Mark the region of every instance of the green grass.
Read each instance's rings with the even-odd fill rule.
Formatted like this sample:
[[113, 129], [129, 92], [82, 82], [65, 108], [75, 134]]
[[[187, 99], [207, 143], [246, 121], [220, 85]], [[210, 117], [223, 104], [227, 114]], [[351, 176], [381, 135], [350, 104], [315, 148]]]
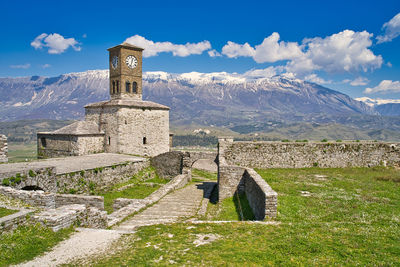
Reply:
[[[171, 264], [177, 266], [237, 266], [241, 265], [252, 266], [278, 265], [283, 266], [335, 265], [344, 266], [400, 266], [400, 183], [395, 179], [387, 179], [387, 177], [400, 177], [399, 170], [380, 168], [361, 168], [329, 169], [311, 168], [309, 169], [281, 169], [257, 170], [278, 194], [278, 217], [274, 220], [281, 223], [277, 225], [246, 224], [240, 223], [191, 225], [187, 224], [159, 225], [140, 228], [136, 234], [127, 235], [112, 247], [122, 247], [115, 254], [93, 259], [90, 265], [101, 266], [155, 266]], [[197, 247], [193, 243], [198, 234], [214, 234], [220, 237], [213, 242]], [[230, 216], [236, 216], [231, 210]]]
[[12, 210], [1, 207], [0, 208], [0, 218], [5, 216], [13, 214], [19, 211], [16, 210]]
[[[245, 194], [234, 195], [233, 197], [224, 199], [222, 202], [216, 204], [209, 202], [206, 215], [204, 219], [210, 220], [221, 221], [239, 221], [243, 220], [245, 221], [250, 220], [254, 220], [254, 216], [252, 211], [250, 207]], [[240, 200], [240, 207], [239, 205], [238, 196]]]
[[[113, 212], [112, 206], [115, 199], [120, 198], [138, 199], [142, 199], [148, 196], [155, 191], [162, 185], [168, 182], [168, 180], [159, 177], [156, 173], [154, 168], [149, 167], [142, 170], [133, 176], [132, 176], [130, 180], [126, 182], [114, 185], [112, 189], [104, 192], [98, 192], [94, 194], [104, 196], [104, 204], [105, 210], [109, 213]], [[147, 185], [144, 183], [153, 183], [153, 186]], [[121, 190], [123, 186], [129, 186], [126, 188]]]
[[217, 180], [217, 173], [215, 172], [211, 172], [203, 170], [193, 168], [192, 171], [192, 176], [197, 177], [202, 177], [209, 180]]
[[0, 234], [0, 266], [6, 266], [19, 263], [30, 260], [48, 250], [61, 241], [68, 237], [73, 232], [73, 228], [63, 229], [57, 232], [54, 232], [50, 229], [37, 224], [38, 225], [20, 226], [13, 231]]
[[37, 158], [37, 147], [36, 143], [26, 143], [28, 144], [20, 143], [9, 143], [8, 146], [9, 151], [8, 152], [9, 162], [18, 162], [36, 160]]

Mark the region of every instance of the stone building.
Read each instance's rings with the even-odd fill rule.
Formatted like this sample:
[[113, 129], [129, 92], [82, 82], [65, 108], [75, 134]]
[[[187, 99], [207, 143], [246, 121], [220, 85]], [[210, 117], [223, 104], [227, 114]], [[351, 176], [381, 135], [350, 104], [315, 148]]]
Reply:
[[110, 100], [91, 104], [85, 106], [85, 121], [79, 121], [52, 132], [41, 132], [37, 134], [38, 153], [39, 157], [74, 156], [102, 152], [132, 154], [146, 156], [154, 156], [169, 151], [170, 144], [169, 125], [169, 107], [156, 103], [142, 100], [142, 55], [143, 49], [129, 44], [125, 43], [108, 49], [109, 53], [110, 84], [109, 88]]
[[5, 135], [1, 135], [0, 133], [0, 163], [8, 162], [8, 150], [7, 137]]

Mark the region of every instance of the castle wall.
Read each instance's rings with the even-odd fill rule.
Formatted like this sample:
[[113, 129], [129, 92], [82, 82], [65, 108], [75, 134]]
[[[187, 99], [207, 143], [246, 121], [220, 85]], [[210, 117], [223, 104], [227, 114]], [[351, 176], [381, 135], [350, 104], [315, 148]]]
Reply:
[[4, 135], [0, 135], [0, 163], [3, 162], [8, 162], [8, 150], [7, 137]]
[[118, 133], [119, 129], [119, 124], [120, 124], [118, 116], [118, 109], [120, 108], [107, 106], [105, 107], [95, 107], [85, 108], [85, 121], [92, 121], [99, 125], [99, 129], [105, 133], [104, 141], [103, 145], [104, 149], [104, 152], [111, 153], [119, 153], [118, 145], [119, 143], [119, 137]]
[[37, 144], [38, 158], [49, 158], [56, 157], [75, 156], [104, 152], [104, 135], [81, 135], [83, 136], [75, 135], [59, 134], [55, 134], [37, 133]]
[[400, 166], [400, 143], [368, 142], [336, 142], [332, 143], [318, 142], [309, 142], [305, 143], [291, 142], [234, 142], [220, 141], [219, 148], [219, 153], [225, 160], [227, 165], [232, 165], [255, 168], [301, 168], [314, 167], [331, 168], [354, 167], [369, 167], [382, 165], [386, 166]]
[[119, 135], [118, 139], [119, 153], [123, 153], [150, 156], [155, 156], [169, 151], [169, 110], [145, 109], [121, 108], [118, 113], [119, 129]]

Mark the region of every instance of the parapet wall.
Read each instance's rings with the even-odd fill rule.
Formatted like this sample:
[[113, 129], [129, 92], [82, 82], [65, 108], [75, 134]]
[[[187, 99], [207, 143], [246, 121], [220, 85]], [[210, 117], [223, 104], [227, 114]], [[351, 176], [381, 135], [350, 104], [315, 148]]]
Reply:
[[7, 137], [4, 135], [0, 135], [0, 163], [4, 162], [8, 162], [8, 150]]
[[316, 142], [299, 143], [297, 142], [233, 142], [233, 140], [220, 140], [219, 147], [219, 158], [223, 157], [227, 165], [231, 165], [255, 168], [301, 168], [314, 167], [331, 168], [354, 167], [391, 166], [400, 166], [400, 143], [368, 142], [332, 142], [334, 143]]

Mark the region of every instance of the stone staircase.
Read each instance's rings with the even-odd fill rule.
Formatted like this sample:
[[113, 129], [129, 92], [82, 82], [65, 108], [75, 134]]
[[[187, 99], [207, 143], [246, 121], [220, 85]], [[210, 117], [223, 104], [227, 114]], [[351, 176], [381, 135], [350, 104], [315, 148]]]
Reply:
[[202, 201], [204, 193], [203, 187], [202, 189], [201, 184], [190, 184], [185, 187], [170, 193], [155, 204], [117, 226], [113, 228], [117, 230], [131, 231], [138, 227], [157, 224], [178, 222], [184, 219], [190, 218], [196, 215]]

